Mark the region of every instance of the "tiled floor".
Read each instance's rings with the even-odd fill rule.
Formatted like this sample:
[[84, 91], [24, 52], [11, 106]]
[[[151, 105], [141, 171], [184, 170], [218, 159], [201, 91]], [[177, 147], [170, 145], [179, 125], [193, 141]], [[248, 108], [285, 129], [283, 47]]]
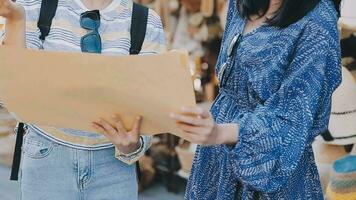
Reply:
[[[139, 200], [182, 200], [183, 198], [184, 192], [182, 189], [179, 194], [175, 194], [167, 192], [166, 188], [161, 184], [156, 184], [151, 188], [143, 192], [140, 196]], [[16, 200], [17, 196], [16, 196], [18, 189], [18, 185], [16, 182], [12, 182], [8, 181], [8, 179], [10, 171], [9, 169], [0, 165], [0, 200]]]

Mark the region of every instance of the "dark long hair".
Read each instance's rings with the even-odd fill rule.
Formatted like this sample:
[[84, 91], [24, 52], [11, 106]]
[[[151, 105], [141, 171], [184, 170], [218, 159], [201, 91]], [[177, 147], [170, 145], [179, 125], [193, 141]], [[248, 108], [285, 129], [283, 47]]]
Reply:
[[[275, 16], [273, 18], [268, 20], [268, 23], [273, 26], [278, 26], [276, 27], [284, 28], [296, 22], [302, 18], [310, 11], [315, 8], [315, 6], [322, 0], [282, 0], [282, 4], [280, 8], [276, 12]], [[237, 0], [240, 12], [243, 17], [249, 17], [253, 15], [264, 16], [267, 12], [269, 8], [270, 2], [272, 0]], [[341, 0], [333, 0], [336, 9], [339, 13], [340, 4]]]

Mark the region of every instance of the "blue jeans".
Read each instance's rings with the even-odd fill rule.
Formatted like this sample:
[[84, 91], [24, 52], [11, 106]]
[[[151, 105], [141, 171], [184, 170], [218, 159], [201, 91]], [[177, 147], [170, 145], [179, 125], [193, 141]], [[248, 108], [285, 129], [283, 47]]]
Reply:
[[114, 158], [114, 148], [92, 151], [75, 149], [55, 143], [36, 133], [30, 129], [24, 137], [22, 165], [21, 168], [21, 184], [20, 195], [22, 200], [138, 200], [138, 190], [135, 167], [134, 165], [129, 166]]

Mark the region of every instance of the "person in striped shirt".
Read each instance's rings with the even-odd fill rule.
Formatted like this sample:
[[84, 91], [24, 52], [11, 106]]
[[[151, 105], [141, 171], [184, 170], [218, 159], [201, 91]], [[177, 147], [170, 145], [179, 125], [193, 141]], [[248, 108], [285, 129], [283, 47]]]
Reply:
[[[134, 164], [144, 153], [149, 148], [151, 138], [147, 136], [140, 136], [140, 129], [141, 117], [137, 119], [131, 131], [121, 128], [120, 118], [116, 117], [117, 127], [110, 127], [103, 119], [92, 125], [103, 132], [103, 134], [92, 133], [69, 129], [37, 126], [29, 123], [26, 127], [26, 133], [23, 146], [23, 159], [21, 169], [21, 199], [25, 200], [52, 199], [121, 199], [125, 200], [138, 199], [138, 193], [135, 168]], [[113, 55], [128, 55], [130, 48], [130, 34], [132, 10], [133, 4], [132, 0], [59, 0], [57, 10], [49, 34], [44, 41], [40, 39], [40, 31], [37, 27], [41, 5], [41, 0], [19, 0], [15, 3], [10, 0], [0, 0], [0, 16], [6, 18], [6, 30], [2, 38], [2, 45], [39, 50], [54, 51], [82, 52], [81, 38], [90, 31], [83, 29], [80, 22], [82, 13], [93, 10], [100, 10], [100, 25], [98, 29], [101, 39], [101, 53]], [[149, 10], [146, 35], [140, 55], [155, 54], [165, 51], [165, 37], [160, 17], [153, 10]]]

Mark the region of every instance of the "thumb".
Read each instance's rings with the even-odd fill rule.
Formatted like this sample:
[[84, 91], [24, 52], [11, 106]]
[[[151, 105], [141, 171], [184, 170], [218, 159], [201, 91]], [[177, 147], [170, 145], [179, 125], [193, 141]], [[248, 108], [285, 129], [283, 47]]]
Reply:
[[132, 128], [132, 132], [136, 134], [139, 134], [140, 132], [142, 122], [142, 118], [141, 116], [137, 116], [135, 120]]

